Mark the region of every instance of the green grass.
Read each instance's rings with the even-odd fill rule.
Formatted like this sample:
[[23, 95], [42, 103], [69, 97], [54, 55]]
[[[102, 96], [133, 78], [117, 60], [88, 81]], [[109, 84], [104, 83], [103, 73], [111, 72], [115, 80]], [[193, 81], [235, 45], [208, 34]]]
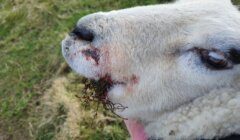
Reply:
[[36, 135], [36, 140], [48, 140], [53, 139], [57, 131], [58, 132], [59, 132], [61, 128], [60, 129], [61, 124], [62, 126], [66, 120], [67, 116], [67, 110], [63, 104], [58, 104], [57, 109], [56, 115], [55, 113], [54, 116], [46, 123], [45, 123], [39, 127]]
[[[145, 5], [165, 2], [170, 0], [0, 0], [0, 139], [3, 134], [10, 139], [32, 139], [34, 138], [48, 140], [53, 139], [59, 125], [63, 124], [65, 118], [58, 118], [59, 116], [54, 116], [50, 122], [38, 128], [32, 128], [35, 129], [39, 129], [37, 133], [32, 136], [27, 130], [29, 127], [29, 122], [40, 123], [39, 118], [40, 114], [34, 114], [36, 111], [37, 105], [45, 90], [49, 88], [50, 84], [49, 80], [58, 76], [57, 72], [64, 61], [61, 55], [60, 42], [64, 37], [73, 27], [78, 19], [85, 15], [99, 11], [108, 11], [114, 9], [118, 9], [135, 6], [136, 5]], [[121, 130], [122, 124], [118, 122], [112, 124], [111, 133], [107, 131], [103, 131], [100, 128], [92, 129], [88, 127], [81, 130], [84, 131], [86, 139], [97, 139], [101, 138], [110, 139], [125, 139], [126, 135], [125, 131]], [[234, 0], [235, 4], [240, 4], [240, 0]], [[63, 111], [61, 116], [67, 113]], [[85, 125], [89, 125], [88, 121]], [[64, 106], [61, 107], [64, 110]]]

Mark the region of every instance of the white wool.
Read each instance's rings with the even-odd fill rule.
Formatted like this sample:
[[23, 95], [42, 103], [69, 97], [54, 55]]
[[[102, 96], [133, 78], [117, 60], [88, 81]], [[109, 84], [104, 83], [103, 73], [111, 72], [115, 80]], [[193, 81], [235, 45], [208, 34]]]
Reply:
[[170, 139], [194, 139], [198, 138], [207, 139], [219, 138], [233, 134], [240, 134], [240, 91], [232, 89], [224, 89], [220, 90], [216, 90], [204, 96], [197, 99], [190, 103], [183, 105], [175, 110], [170, 111], [163, 114], [158, 117], [156, 121], [154, 121], [147, 123], [145, 129], [147, 133], [151, 136], [158, 138], [162, 138], [167, 140]]
[[[218, 0], [178, 0], [178, 2], [185, 2], [183, 3], [190, 2], [199, 2], [200, 1], [201, 2], [206, 1], [204, 2], [215, 1], [220, 1]], [[219, 2], [224, 3], [231, 3], [231, 0], [222, 0]]]

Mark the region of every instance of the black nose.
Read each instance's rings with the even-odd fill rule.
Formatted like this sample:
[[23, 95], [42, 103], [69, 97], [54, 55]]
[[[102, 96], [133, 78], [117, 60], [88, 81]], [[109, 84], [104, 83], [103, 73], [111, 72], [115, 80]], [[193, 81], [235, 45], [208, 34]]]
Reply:
[[94, 35], [92, 31], [85, 28], [82, 28], [76, 27], [69, 35], [77, 38], [80, 39], [87, 41], [88, 41], [92, 42], [94, 38]]

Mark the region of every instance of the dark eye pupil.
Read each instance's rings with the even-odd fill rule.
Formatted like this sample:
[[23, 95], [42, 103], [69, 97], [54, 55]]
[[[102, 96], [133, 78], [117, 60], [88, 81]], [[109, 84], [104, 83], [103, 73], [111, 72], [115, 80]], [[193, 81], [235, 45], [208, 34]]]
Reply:
[[231, 49], [229, 53], [230, 53], [230, 59], [234, 62], [232, 63], [239, 64], [240, 64], [240, 50], [236, 49], [232, 48], [234, 49]]

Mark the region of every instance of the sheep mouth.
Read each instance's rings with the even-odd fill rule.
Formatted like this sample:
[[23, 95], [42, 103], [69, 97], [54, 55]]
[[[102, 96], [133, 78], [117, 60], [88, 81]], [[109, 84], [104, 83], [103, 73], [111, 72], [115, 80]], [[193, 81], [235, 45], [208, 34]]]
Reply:
[[119, 85], [126, 85], [126, 83], [121, 81], [113, 80], [110, 75], [109, 76], [108, 74], [103, 77], [102, 77], [98, 80], [91, 80], [87, 79], [88, 82], [85, 81], [84, 83], [85, 85], [85, 90], [92, 90], [95, 94], [97, 96], [104, 96], [104, 98], [108, 98], [107, 95], [110, 89], [112, 89], [114, 86]]
[[102, 104], [103, 106], [106, 110], [110, 110], [113, 113], [118, 116], [115, 112], [116, 110], [120, 110], [122, 111], [128, 108], [119, 103], [112, 103], [108, 97], [108, 93], [114, 86], [119, 85], [126, 85], [126, 83], [125, 82], [113, 80], [110, 75], [105, 75], [105, 76], [99, 79], [100, 80], [95, 80], [84, 78], [82, 82], [83, 82], [84, 86], [83, 91], [83, 95], [78, 98], [84, 99], [83, 100], [83, 102], [87, 104], [89, 104], [89, 102], [97, 102], [98, 104]]

